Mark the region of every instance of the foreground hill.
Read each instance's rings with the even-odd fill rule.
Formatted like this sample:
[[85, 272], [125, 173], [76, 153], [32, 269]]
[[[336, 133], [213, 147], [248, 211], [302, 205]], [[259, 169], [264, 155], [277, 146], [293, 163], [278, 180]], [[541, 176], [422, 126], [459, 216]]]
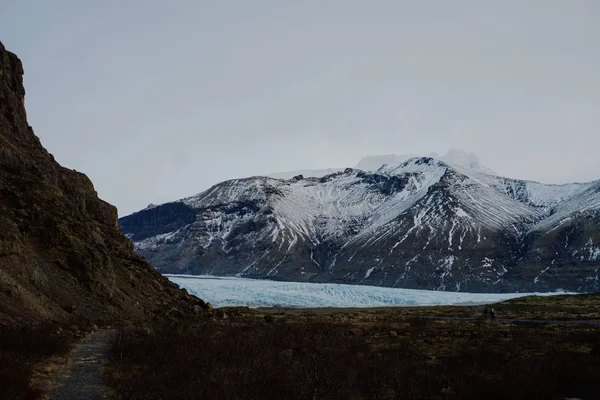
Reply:
[[134, 253], [132, 245], [119, 231], [116, 208], [99, 199], [90, 180], [84, 174], [61, 167], [45, 149], [27, 122], [24, 101], [23, 70], [20, 60], [0, 44], [0, 325], [41, 321], [69, 321], [76, 317], [88, 322], [109, 323], [124, 319], [137, 320], [148, 318], [154, 314], [175, 309], [182, 311], [192, 307], [194, 299], [181, 291]]
[[412, 158], [397, 165], [384, 165], [376, 173], [350, 169], [320, 178], [296, 178], [287, 180], [259, 177], [227, 181], [193, 197], [149, 208], [120, 219], [121, 230], [135, 243], [137, 251], [162, 272], [178, 273], [231, 275], [259, 278], [321, 282], [356, 283], [396, 287], [466, 291], [587, 291], [600, 289], [600, 181], [585, 184], [551, 185], [499, 177], [432, 158]]

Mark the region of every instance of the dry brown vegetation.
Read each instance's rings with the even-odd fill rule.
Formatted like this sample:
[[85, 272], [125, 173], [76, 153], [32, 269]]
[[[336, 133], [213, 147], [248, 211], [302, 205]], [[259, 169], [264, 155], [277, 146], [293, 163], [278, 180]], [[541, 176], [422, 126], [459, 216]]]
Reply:
[[70, 331], [63, 331], [57, 326], [50, 324], [24, 327], [0, 327], [0, 399], [37, 399], [42, 394], [40, 389], [30, 385], [35, 365], [49, 356], [65, 353], [76, 338]]
[[[578, 325], [487, 322], [483, 320], [434, 320], [418, 318], [418, 313], [434, 316], [436, 310], [458, 315], [460, 308], [431, 308], [424, 309], [353, 310], [344, 312], [280, 312], [271, 310], [225, 309], [227, 318], [215, 318], [181, 324], [161, 324], [141, 329], [130, 328], [119, 332], [112, 349], [112, 365], [109, 378], [122, 399], [451, 399], [562, 399], [572, 397], [587, 399], [599, 398], [600, 364], [600, 330], [594, 325]], [[462, 307], [465, 316], [480, 316], [480, 309]]]

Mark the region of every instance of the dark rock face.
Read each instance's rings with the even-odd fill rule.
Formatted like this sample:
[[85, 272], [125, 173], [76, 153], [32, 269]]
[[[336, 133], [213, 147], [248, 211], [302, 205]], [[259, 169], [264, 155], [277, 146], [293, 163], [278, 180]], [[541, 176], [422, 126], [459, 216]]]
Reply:
[[[281, 180], [259, 177], [224, 182], [196, 196], [142, 211], [120, 219], [121, 229], [135, 242], [136, 250], [164, 273], [232, 275], [282, 280], [363, 284], [410, 288], [462, 291], [600, 291], [600, 182], [556, 186], [510, 179], [462, 170], [431, 158], [416, 158], [395, 166], [387, 166], [374, 173], [350, 169], [319, 178]], [[181, 210], [181, 215], [169, 217], [168, 222], [152, 228], [157, 234], [149, 236], [147, 227], [155, 223], [157, 214], [166, 215], [172, 210]]]
[[170, 203], [147, 209], [142, 213], [133, 216], [129, 219], [121, 223], [121, 228], [125, 231], [131, 231], [135, 225], [136, 233], [130, 238], [135, 241], [146, 239], [146, 238], [173, 231], [194, 222], [196, 218], [196, 214], [194, 210], [182, 203]]
[[[122, 319], [136, 320], [143, 319], [174, 307], [185, 309], [194, 300], [187, 296], [134, 253], [132, 244], [119, 232], [116, 208], [99, 199], [90, 180], [84, 174], [61, 167], [43, 147], [27, 122], [24, 104], [23, 68], [19, 59], [0, 44], [0, 322], [8, 320], [14, 322], [44, 320], [62, 321], [75, 315], [87, 320], [110, 323]], [[146, 229], [154, 234], [153, 225], [159, 224], [166, 229], [191, 221], [178, 210], [176, 219], [169, 215], [146, 222]]]

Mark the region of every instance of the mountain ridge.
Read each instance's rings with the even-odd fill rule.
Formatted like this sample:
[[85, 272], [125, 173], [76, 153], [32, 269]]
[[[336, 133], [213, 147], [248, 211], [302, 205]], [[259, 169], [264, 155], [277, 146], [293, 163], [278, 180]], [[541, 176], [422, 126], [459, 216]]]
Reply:
[[450, 149], [445, 155], [441, 156], [434, 152], [427, 155], [409, 154], [403, 154], [399, 155], [393, 154], [363, 157], [357, 164], [355, 168], [367, 171], [375, 171], [384, 166], [391, 166], [400, 164], [414, 158], [423, 158], [423, 157], [436, 159], [454, 167], [463, 168], [474, 171], [478, 171], [487, 174], [496, 175], [496, 173], [484, 165], [482, 163], [476, 154], [457, 149]]
[[[443, 157], [434, 152], [427, 155], [409, 154], [399, 154], [401, 155], [392, 154], [369, 156], [364, 157], [355, 165], [355, 169], [374, 172], [387, 165], [397, 165], [413, 158], [428, 157], [437, 159], [457, 167], [467, 168], [473, 170], [495, 175], [495, 172], [483, 165], [475, 153], [468, 153], [464, 151], [456, 149], [450, 149]], [[266, 176], [278, 179], [291, 179], [296, 176], [302, 175], [304, 178], [313, 177], [320, 178], [327, 175], [343, 171], [346, 168], [329, 168], [325, 169], [303, 169], [267, 174]]]
[[[443, 290], [496, 291], [549, 291], [561, 289], [575, 291], [599, 289], [598, 272], [600, 245], [600, 207], [599, 180], [586, 184], [548, 185], [500, 177], [448, 164], [430, 157], [421, 157], [382, 167], [376, 172], [367, 172], [351, 168], [319, 178], [298, 177], [288, 180], [258, 177], [226, 181], [200, 194], [121, 218], [121, 229], [135, 244], [137, 250], [162, 272], [179, 273], [204, 273], [299, 281], [357, 283], [397, 287]], [[566, 235], [567, 244], [558, 252], [554, 247]]]

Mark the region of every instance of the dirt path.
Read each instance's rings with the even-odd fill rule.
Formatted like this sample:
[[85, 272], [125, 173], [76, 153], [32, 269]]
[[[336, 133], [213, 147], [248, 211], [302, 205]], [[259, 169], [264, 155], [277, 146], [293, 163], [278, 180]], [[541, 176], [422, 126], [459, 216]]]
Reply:
[[104, 385], [104, 370], [107, 360], [110, 343], [110, 339], [114, 336], [115, 331], [101, 331], [92, 334], [83, 339], [71, 352], [68, 356], [70, 362], [65, 366], [64, 371], [60, 375], [56, 377], [57, 382], [49, 397], [51, 400], [67, 400], [74, 399], [89, 400], [104, 399], [109, 398], [111, 392], [109, 388]]

